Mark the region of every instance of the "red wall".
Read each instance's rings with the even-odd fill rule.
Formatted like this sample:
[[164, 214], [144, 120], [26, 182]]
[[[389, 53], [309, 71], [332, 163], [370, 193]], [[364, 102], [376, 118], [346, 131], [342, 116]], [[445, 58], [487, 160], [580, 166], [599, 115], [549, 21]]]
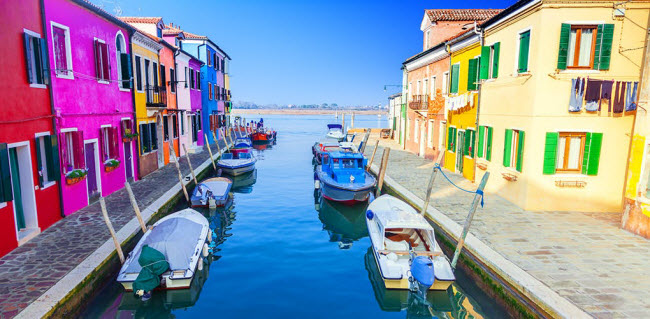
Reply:
[[[29, 141], [32, 164], [33, 184], [38, 187], [38, 177], [36, 164], [35, 133], [42, 132], [54, 133], [52, 124], [49, 88], [38, 88], [30, 87], [27, 79], [23, 40], [23, 28], [40, 34], [44, 37], [42, 29], [39, 0], [26, 0], [19, 3], [12, 1], [0, 1], [0, 20], [3, 26], [3, 32], [0, 32], [0, 56], [2, 56], [3, 66], [0, 70], [2, 104], [0, 104], [0, 143], [13, 143], [25, 141]], [[43, 190], [39, 189], [35, 190], [38, 220], [38, 224], [42, 231], [57, 221], [61, 219], [61, 211], [59, 193], [59, 185], [55, 184]], [[17, 247], [18, 243], [16, 233], [12, 202], [8, 202], [6, 207], [0, 208], [0, 257]]]

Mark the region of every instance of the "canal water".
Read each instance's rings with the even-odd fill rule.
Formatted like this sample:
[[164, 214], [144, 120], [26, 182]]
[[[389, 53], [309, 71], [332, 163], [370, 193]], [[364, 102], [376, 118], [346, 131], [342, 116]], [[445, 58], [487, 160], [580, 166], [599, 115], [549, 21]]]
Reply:
[[[372, 255], [364, 218], [365, 206], [348, 207], [326, 201], [320, 202], [314, 191], [311, 145], [324, 134], [326, 124], [336, 121], [332, 115], [264, 115], [264, 123], [278, 131], [278, 143], [255, 151], [258, 158], [256, 173], [235, 179], [233, 206], [227, 210], [205, 211], [215, 235], [208, 263], [196, 276], [190, 290], [154, 291], [152, 299], [142, 303], [112, 280], [87, 305], [82, 317], [91, 318], [363, 318], [499, 318], [507, 315], [460, 272], [458, 280], [448, 291], [429, 293], [426, 304], [405, 291], [388, 290], [384, 288]], [[356, 115], [355, 127], [389, 127], [386, 117]], [[186, 203], [180, 203], [178, 209], [186, 208]]]

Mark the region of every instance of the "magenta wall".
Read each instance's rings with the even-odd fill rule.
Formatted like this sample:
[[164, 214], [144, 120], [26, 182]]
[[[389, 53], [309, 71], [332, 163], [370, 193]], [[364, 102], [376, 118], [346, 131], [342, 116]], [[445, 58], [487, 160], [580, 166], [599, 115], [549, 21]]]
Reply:
[[[202, 111], [202, 91], [198, 90], [189, 90], [190, 94], [191, 108], [192, 112]], [[189, 59], [189, 67], [194, 69], [200, 72], [201, 66], [202, 66], [202, 62], [193, 58]], [[204, 139], [203, 130], [198, 131], [197, 145], [204, 145]], [[203, 90], [207, 90], [207, 88], [202, 88]], [[203, 123], [203, 121], [200, 122]]]
[[[108, 84], [99, 83], [95, 78], [94, 38], [103, 39], [108, 44], [110, 71], [110, 78], [114, 80], [118, 79], [118, 66], [116, 52], [116, 36], [120, 30], [126, 43], [126, 51], [130, 52], [129, 34], [127, 30], [81, 6], [66, 0], [44, 0], [46, 25], [49, 43], [50, 65], [54, 66], [51, 29], [51, 22], [55, 22], [69, 27], [74, 79], [65, 79], [53, 75], [52, 82], [53, 101], [57, 120], [57, 129], [76, 128], [84, 133], [84, 140], [99, 139], [101, 125], [111, 125], [119, 128], [120, 147], [119, 154], [120, 166], [111, 172], [105, 172], [103, 162], [100, 157], [100, 168], [98, 172], [101, 182], [101, 195], [106, 196], [122, 188], [126, 179], [124, 153], [124, 147], [121, 141], [121, 118], [134, 118], [131, 90], [120, 90], [118, 82], [112, 81]], [[68, 185], [62, 182], [63, 207], [66, 216], [86, 206], [88, 202], [86, 182]], [[137, 154], [136, 142], [131, 142], [131, 154]], [[134, 172], [138, 172], [137, 161], [133, 161]], [[99, 142], [96, 147], [102, 147]], [[61, 181], [65, 181], [64, 175]]]

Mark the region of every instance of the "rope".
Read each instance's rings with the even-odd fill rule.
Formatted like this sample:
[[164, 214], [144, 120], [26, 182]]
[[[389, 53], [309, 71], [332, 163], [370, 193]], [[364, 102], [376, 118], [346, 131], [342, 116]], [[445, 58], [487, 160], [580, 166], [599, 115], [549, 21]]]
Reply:
[[481, 207], [484, 207], [484, 194], [483, 190], [478, 189], [474, 191], [467, 190], [457, 185], [452, 181], [450, 179], [444, 172], [441, 167], [437, 162], [435, 165], [435, 169], [436, 169], [444, 176], [447, 181], [458, 189], [465, 192], [479, 195], [481, 198]]

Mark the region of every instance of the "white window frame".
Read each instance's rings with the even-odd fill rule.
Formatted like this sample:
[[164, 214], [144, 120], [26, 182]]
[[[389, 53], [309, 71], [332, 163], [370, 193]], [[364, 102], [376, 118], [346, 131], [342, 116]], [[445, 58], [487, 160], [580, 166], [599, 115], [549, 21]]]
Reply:
[[[35, 32], [27, 29], [23, 29], [23, 32], [27, 34], [32, 37], [42, 39], [42, 36], [38, 33]], [[32, 57], [33, 64], [31, 70], [32, 68], [32, 75], [35, 79], [36, 77], [36, 71], [35, 67], [37, 63], [35, 57], [35, 51], [32, 50]], [[38, 88], [43, 89], [47, 88], [47, 85], [40, 83], [31, 83], [28, 85], [32, 88]], [[48, 57], [42, 57], [43, 60], [50, 58]], [[49, 70], [46, 71], [49, 72]]]
[[[125, 38], [120, 29], [116, 34], [115, 37], [115, 41], [120, 35], [122, 38], [122, 44], [123, 48], [117, 48], [117, 45], [115, 55], [116, 55], [117, 67], [118, 79], [116, 82], [120, 91], [126, 92], [130, 92], [131, 90], [132, 89], [127, 89], [122, 87], [122, 76], [121, 71], [122, 73], [121, 66], [122, 68], [120, 53], [128, 53], [126, 50], [126, 45]], [[125, 51], [120, 51], [123, 50]]]
[[41, 147], [40, 153], [41, 151], [41, 163], [43, 178], [43, 185], [39, 188], [42, 190], [46, 189], [56, 184], [56, 180], [52, 181], [47, 179], [48, 174], [47, 167], [47, 157], [45, 149], [45, 145], [43, 137], [53, 135], [49, 131], [43, 132], [35, 133], [35, 139], [41, 139], [39, 143]]
[[[133, 68], [134, 72], [133, 76], [134, 80], [134, 87], [135, 91], [140, 93], [144, 93], [145, 89], [144, 82], [144, 60], [145, 60], [143, 56], [138, 54], [133, 54]], [[139, 58], [141, 63], [140, 64], [140, 78], [138, 82], [137, 76], [137, 66], [136, 59]], [[138, 84], [139, 82], [140, 84], [141, 90], [137, 89]]]
[[444, 151], [446, 150], [445, 146], [447, 135], [447, 129], [446, 125], [447, 123], [446, 121], [442, 121], [440, 122], [439, 133], [439, 143], [438, 147], [439, 151]]
[[[108, 54], [108, 46], [105, 40], [95, 37], [94, 36], [94, 41], [105, 44], [107, 47], [107, 56]], [[97, 80], [98, 83], [103, 84], [110, 84], [110, 81], [107, 81], [98, 77]], [[109, 64], [108, 71], [109, 69], [109, 73], [108, 77], [110, 78], [110, 59], [108, 55], [106, 58], [106, 59]], [[95, 54], [95, 58], [96, 60], [96, 56]], [[94, 62], [97, 63], [97, 61]], [[119, 80], [118, 83], [120, 83]]]
[[419, 143], [419, 137], [420, 125], [420, 121], [419, 119], [415, 119], [414, 132], [414, 141], [415, 143]]
[[480, 139], [477, 139], [477, 147], [476, 154], [478, 158], [487, 160], [488, 137], [488, 131], [491, 126], [483, 125], [479, 126], [479, 130], [477, 133], [480, 137], [480, 133], [481, 127], [483, 130], [483, 135], [484, 137], [482, 145], [483, 152], [482, 156], [478, 156], [478, 150]]
[[65, 31], [66, 60], [68, 68], [68, 75], [57, 73], [56, 59], [53, 61], [55, 72], [54, 71], [56, 77], [64, 79], [74, 79], [74, 75], [72, 59], [71, 44], [70, 28], [62, 24], [52, 21], [50, 21], [50, 28], [52, 36], [51, 35], [52, 40], [52, 44], [53, 53], [56, 47], [54, 42], [53, 31], [54, 27], [60, 28]]
[[[516, 47], [516, 56], [515, 54], [516, 59], [512, 59], [514, 60], [514, 73], [513, 71], [514, 76], [524, 75], [532, 73], [531, 72], [531, 63], [530, 56], [532, 43], [532, 26], [530, 26], [520, 30], [517, 32]], [[518, 70], [519, 59], [520, 47], [520, 42], [521, 34], [526, 32], [530, 30], [530, 38], [528, 54], [528, 63], [527, 68], [529, 69], [525, 72], [519, 73]]]
[[427, 140], [427, 146], [432, 149], [433, 147], [433, 138], [435, 125], [435, 121], [433, 120], [429, 120], [428, 123], [429, 126]]
[[449, 88], [450, 72], [448, 71], [443, 73], [442, 89], [442, 93], [443, 95], [447, 95], [449, 92]]
[[431, 90], [430, 96], [435, 97], [436, 95], [436, 82], [437, 78], [436, 76], [432, 76], [431, 78], [430, 85], [430, 92]]
[[425, 50], [426, 50], [430, 48], [430, 37], [431, 31], [430, 29], [426, 31], [425, 36]]
[[[518, 173], [520, 173], [520, 172], [516, 170], [517, 151], [519, 142], [519, 132], [523, 131], [522, 129], [518, 128], [505, 128], [513, 131], [511, 143], [510, 166], [504, 167], [506, 168], [514, 171]], [[517, 135], [517, 140], [516, 138], [517, 143], [513, 143], [515, 142], [515, 131]]]

